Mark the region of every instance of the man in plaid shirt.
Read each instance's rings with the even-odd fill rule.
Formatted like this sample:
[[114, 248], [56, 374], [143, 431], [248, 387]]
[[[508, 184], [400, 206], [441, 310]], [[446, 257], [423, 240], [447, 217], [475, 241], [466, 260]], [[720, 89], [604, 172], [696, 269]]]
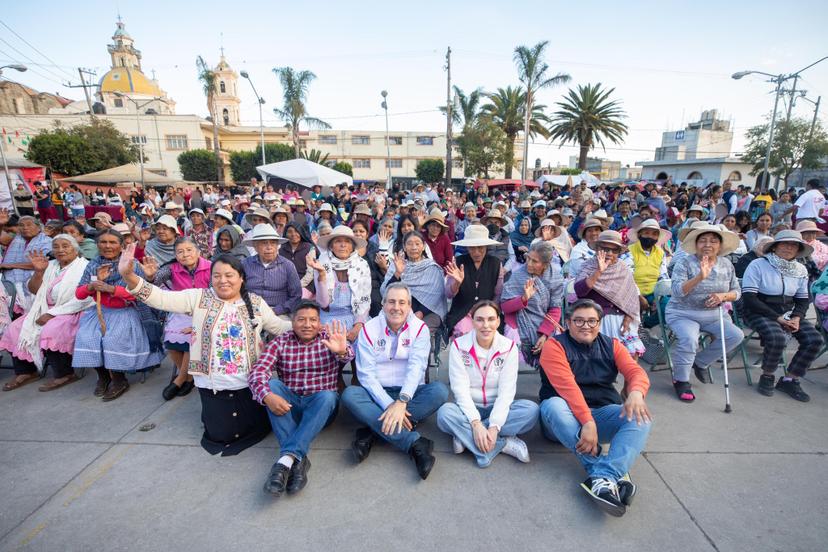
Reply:
[[334, 419], [338, 405], [337, 382], [340, 364], [354, 359], [354, 351], [347, 341], [345, 327], [336, 321], [328, 328], [321, 325], [318, 304], [305, 300], [294, 311], [292, 322], [293, 329], [274, 338], [257, 360], [249, 374], [248, 381], [254, 399], [266, 406], [272, 427], [281, 449], [281, 456], [273, 466], [264, 487], [266, 491], [278, 497], [286, 490], [290, 495], [299, 492], [306, 484], [310, 464], [307, 454], [311, 443], [318, 433]]

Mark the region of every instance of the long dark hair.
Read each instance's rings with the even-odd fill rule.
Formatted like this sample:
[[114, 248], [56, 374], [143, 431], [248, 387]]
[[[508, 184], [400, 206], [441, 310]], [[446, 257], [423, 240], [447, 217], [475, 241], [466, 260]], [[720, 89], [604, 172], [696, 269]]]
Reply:
[[255, 328], [254, 316], [254, 312], [251, 299], [248, 291], [246, 287], [246, 274], [242, 262], [235, 256], [227, 254], [221, 254], [213, 260], [211, 270], [211, 278], [213, 271], [218, 263], [222, 263], [228, 265], [242, 277], [242, 283], [240, 293], [246, 307], [251, 325]]
[[395, 238], [394, 245], [394, 249], [393, 254], [403, 250], [404, 236], [402, 232], [402, 227], [404, 222], [407, 221], [411, 222], [414, 227], [414, 231], [419, 231], [419, 225], [416, 217], [407, 214], [402, 216], [401, 215], [397, 224], [397, 232]]

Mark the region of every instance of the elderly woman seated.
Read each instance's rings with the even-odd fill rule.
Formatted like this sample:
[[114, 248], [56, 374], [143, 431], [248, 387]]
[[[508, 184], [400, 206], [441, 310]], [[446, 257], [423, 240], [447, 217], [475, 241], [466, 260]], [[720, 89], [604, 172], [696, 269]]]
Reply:
[[[738, 300], [741, 294], [733, 265], [726, 257], [739, 246], [739, 236], [716, 225], [706, 224], [695, 228], [682, 239], [681, 247], [687, 254], [674, 267], [672, 281], [672, 296], [666, 308], [666, 323], [678, 339], [672, 354], [673, 383], [677, 397], [684, 402], [693, 402], [695, 398], [689, 379], [691, 366], [701, 383], [711, 383], [708, 367], [722, 356], [721, 333], [719, 311], [723, 303]], [[735, 326], [729, 316], [724, 316], [725, 349], [729, 352], [738, 346], [744, 338], [742, 330]], [[697, 351], [700, 331], [713, 335], [713, 341], [701, 351]]]
[[595, 240], [597, 252], [595, 256], [587, 260], [575, 277], [574, 290], [579, 299], [591, 299], [601, 306], [604, 312], [601, 322], [601, 333], [618, 340], [625, 345], [629, 352], [634, 355], [644, 354], [644, 347], [638, 335], [638, 327], [640, 323], [640, 310], [639, 293], [634, 281], [632, 270], [619, 259], [627, 251], [619, 232], [608, 230], [600, 233]]
[[560, 270], [552, 262], [554, 248], [548, 241], [538, 241], [532, 244], [526, 256], [526, 263], [518, 266], [504, 286], [501, 303], [507, 326], [512, 329], [511, 333], [519, 338], [522, 352], [525, 360], [534, 365], [548, 337], [560, 328], [559, 323], [564, 290], [564, 283]]

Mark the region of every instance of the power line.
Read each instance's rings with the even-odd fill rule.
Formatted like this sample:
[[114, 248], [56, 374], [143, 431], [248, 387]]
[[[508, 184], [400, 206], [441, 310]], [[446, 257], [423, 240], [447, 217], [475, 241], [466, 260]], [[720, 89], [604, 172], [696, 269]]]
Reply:
[[[10, 27], [4, 21], [0, 20], [0, 24], [7, 28], [8, 30], [33, 50], [39, 54], [48, 61], [52, 63], [56, 67], [60, 67], [56, 62], [47, 56], [41, 51], [34, 46]], [[63, 70], [63, 72], [71, 78], [72, 78], [72, 74], [67, 71]]]
[[[27, 66], [27, 70], [39, 76], [44, 79], [56, 84], [60, 86], [64, 86], [64, 83], [57, 81], [50, 77], [32, 68]], [[0, 54], [5, 55], [11, 58], [16, 63], [22, 64], [20, 60], [15, 59], [4, 51], [0, 50]]]

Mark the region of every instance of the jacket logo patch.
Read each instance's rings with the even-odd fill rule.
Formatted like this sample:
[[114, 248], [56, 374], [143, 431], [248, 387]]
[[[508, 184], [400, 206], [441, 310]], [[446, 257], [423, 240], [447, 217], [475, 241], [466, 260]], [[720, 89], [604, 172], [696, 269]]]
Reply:
[[384, 349], [386, 344], [386, 340], [384, 338], [377, 340], [377, 348]]
[[502, 368], [505, 362], [505, 360], [503, 357], [499, 357], [494, 360], [493, 364], [495, 368], [500, 369]]
[[410, 339], [405, 339], [403, 340], [402, 341], [402, 346], [405, 347], [410, 347], [411, 341]]
[[462, 357], [462, 361], [464, 366], [469, 367], [471, 366], [471, 359], [469, 353], [464, 351], [461, 356]]

